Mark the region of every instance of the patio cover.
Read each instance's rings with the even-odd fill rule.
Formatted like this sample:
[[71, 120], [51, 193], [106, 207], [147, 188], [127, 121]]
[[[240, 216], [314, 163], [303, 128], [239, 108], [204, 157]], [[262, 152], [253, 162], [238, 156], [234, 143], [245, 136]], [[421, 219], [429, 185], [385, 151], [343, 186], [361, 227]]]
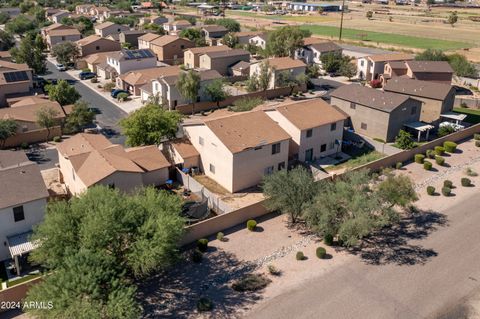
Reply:
[[418, 121], [416, 122], [412, 122], [404, 124], [404, 126], [411, 128], [418, 131], [423, 132], [427, 131], [431, 129], [434, 129], [434, 126], [422, 122], [418, 122]]
[[32, 241], [31, 242], [30, 238], [33, 232], [31, 231], [26, 232], [10, 236], [7, 236], [8, 247], [12, 258], [17, 257], [15, 256], [20, 256], [33, 250], [38, 247], [38, 242]]
[[463, 121], [467, 116], [466, 114], [462, 114], [453, 112], [446, 112], [440, 115], [440, 116], [444, 118], [447, 118], [459, 121]]

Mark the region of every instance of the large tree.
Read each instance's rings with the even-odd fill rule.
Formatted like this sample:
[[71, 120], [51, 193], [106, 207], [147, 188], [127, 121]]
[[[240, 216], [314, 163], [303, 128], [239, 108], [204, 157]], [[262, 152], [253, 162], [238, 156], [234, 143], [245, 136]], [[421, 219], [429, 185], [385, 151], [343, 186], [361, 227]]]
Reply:
[[78, 100], [79, 100], [81, 96], [78, 92], [73, 86], [69, 85], [67, 81], [63, 80], [59, 80], [56, 85], [47, 85], [45, 88], [48, 93], [49, 99], [53, 101], [56, 101], [62, 106], [73, 104]]
[[259, 71], [256, 75], [256, 76], [258, 83], [258, 89], [262, 91], [264, 91], [265, 96], [266, 94], [266, 90], [270, 88], [271, 81], [275, 70], [273, 67], [271, 67], [268, 61], [263, 61], [265, 62], [261, 62]]
[[89, 108], [89, 104], [82, 100], [75, 102], [73, 107], [72, 112], [68, 114], [66, 122], [65, 127], [69, 133], [79, 132], [86, 126], [93, 123], [95, 117], [95, 113]]
[[175, 261], [178, 254], [178, 243], [183, 233], [184, 221], [180, 215], [182, 200], [177, 196], [152, 188], [142, 189], [133, 195], [126, 195], [117, 190], [102, 186], [95, 186], [80, 196], [67, 201], [53, 201], [48, 204], [44, 221], [34, 229], [33, 239], [38, 240], [42, 245], [30, 254], [33, 261], [42, 265], [48, 272], [43, 281], [29, 291], [27, 301], [49, 300], [53, 303], [55, 309], [29, 309], [36, 318], [140, 318], [141, 310], [135, 298], [134, 278], [142, 278], [165, 269]]
[[211, 25], [218, 25], [223, 26], [230, 32], [239, 32], [241, 29], [240, 23], [233, 19], [227, 18], [222, 18], [220, 19], [206, 19], [204, 23], [204, 24]]
[[59, 63], [66, 65], [70, 63], [75, 63], [79, 56], [80, 56], [80, 52], [78, 46], [74, 43], [70, 41], [67, 41], [54, 45], [52, 49], [52, 54], [56, 59]]
[[47, 131], [47, 135], [46, 140], [48, 141], [50, 137], [51, 130], [54, 126], [58, 125], [58, 119], [57, 121], [58, 114], [59, 116], [58, 111], [57, 111], [51, 107], [47, 106], [43, 106], [37, 111], [36, 115], [37, 119], [37, 124], [41, 127], [46, 129]]
[[286, 26], [274, 30], [274, 31], [269, 34], [267, 44], [266, 51], [269, 56], [282, 57], [286, 57], [288, 56], [293, 58], [296, 50], [300, 48], [304, 45], [304, 38], [309, 36], [312, 34], [307, 30], [303, 30], [298, 27], [290, 26]]
[[457, 76], [476, 78], [477, 78], [478, 74], [478, 72], [474, 64], [470, 63], [466, 58], [466, 57], [460, 54], [452, 54], [448, 56], [449, 62], [449, 63]]
[[428, 49], [420, 53], [415, 56], [415, 60], [424, 61], [448, 61], [448, 56], [440, 49]]
[[93, 34], [94, 32], [94, 28], [92, 20], [86, 17], [82, 16], [81, 16], [77, 18], [66, 17], [62, 18], [61, 22], [62, 24], [74, 26], [83, 36], [87, 36]]
[[190, 71], [180, 73], [177, 81], [176, 86], [180, 94], [184, 99], [189, 100], [192, 104], [192, 116], [195, 112], [195, 103], [198, 97], [200, 88], [200, 83], [201, 79], [199, 73], [193, 70], [188, 70]]
[[15, 134], [18, 126], [14, 119], [0, 119], [0, 148], [3, 148], [5, 144], [6, 139], [7, 139]]
[[206, 44], [205, 40], [201, 33], [200, 29], [196, 28], [189, 28], [181, 31], [179, 35], [180, 37], [188, 39], [196, 44], [196, 46], [205, 46]]
[[40, 74], [44, 73], [46, 70], [46, 56], [44, 53], [46, 46], [41, 35], [37, 33], [37, 35], [28, 33], [21, 41], [19, 47], [13, 47], [10, 51], [12, 56], [17, 63], [26, 63], [29, 67], [33, 69], [35, 73]]
[[285, 169], [265, 176], [262, 185], [263, 192], [267, 198], [266, 207], [271, 211], [278, 211], [285, 214], [288, 214], [292, 223], [296, 223], [303, 214], [304, 211], [310, 204], [317, 191], [317, 187], [313, 178], [309, 172], [304, 168], [300, 166], [289, 171]]
[[5, 26], [5, 30], [11, 33], [22, 35], [29, 31], [35, 30], [35, 24], [30, 18], [23, 14], [21, 14], [16, 17], [8, 22]]
[[217, 103], [217, 108], [219, 107], [219, 103], [224, 100], [229, 96], [225, 89], [225, 84], [223, 80], [221, 79], [216, 79], [208, 84], [205, 88], [205, 93], [209, 96], [212, 101]]
[[160, 106], [155, 104], [148, 104], [130, 114], [127, 118], [121, 120], [120, 124], [126, 137], [126, 143], [131, 146], [152, 145], [158, 145], [166, 138], [170, 138], [174, 137], [177, 131], [178, 125], [183, 117], [178, 111], [167, 111]]
[[15, 40], [13, 36], [9, 33], [5, 31], [1, 30], [0, 31], [0, 50], [3, 51], [9, 50], [15, 46]]

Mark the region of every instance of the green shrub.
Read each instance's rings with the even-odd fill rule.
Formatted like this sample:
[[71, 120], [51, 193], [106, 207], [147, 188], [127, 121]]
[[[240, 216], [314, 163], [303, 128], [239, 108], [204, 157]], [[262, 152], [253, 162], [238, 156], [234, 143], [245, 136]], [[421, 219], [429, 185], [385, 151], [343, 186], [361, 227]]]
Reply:
[[465, 187], [469, 187], [472, 186], [471, 180], [468, 178], [461, 178], [461, 185]]
[[468, 176], [473, 177], [478, 176], [478, 173], [473, 170], [473, 169], [469, 167], [465, 170], [465, 174]]
[[304, 253], [302, 251], [298, 251], [296, 254], [296, 260], [300, 261], [305, 259]]
[[442, 194], [447, 197], [451, 195], [451, 188], [447, 187], [443, 187], [442, 190]]
[[128, 98], [128, 94], [124, 92], [120, 93], [117, 96], [117, 100], [120, 101], [126, 101]]
[[323, 239], [325, 244], [325, 245], [332, 246], [333, 244], [333, 235], [329, 234], [325, 234]]
[[251, 231], [254, 231], [257, 225], [257, 222], [254, 220], [248, 220], [247, 223], [247, 229]]
[[222, 232], [218, 232], [216, 236], [217, 240], [222, 241], [224, 241], [224, 234]]
[[268, 265], [267, 268], [270, 274], [274, 276], [279, 276], [281, 275], [281, 271], [279, 269], [272, 265]]
[[206, 252], [208, 248], [208, 239], [202, 238], [197, 241], [197, 248], [202, 252]]
[[201, 251], [197, 248], [192, 251], [191, 257], [192, 261], [196, 263], [200, 263], [202, 261], [203, 257], [203, 255]]
[[53, 141], [58, 143], [59, 142], [61, 141], [61, 137], [59, 136], [54, 136], [53, 139]]
[[233, 102], [233, 106], [228, 107], [228, 110], [235, 112], [244, 112], [252, 110], [254, 108], [259, 105], [263, 103], [262, 99], [258, 97], [244, 97], [246, 98], [241, 98]]
[[427, 158], [431, 158], [433, 159], [435, 155], [435, 154], [434, 150], [430, 149], [426, 151], [426, 156]]
[[428, 161], [424, 161], [423, 166], [425, 170], [431, 170], [432, 168], [432, 163]]
[[445, 158], [441, 156], [436, 155], [435, 158], [436, 163], [441, 166], [443, 166], [445, 163]]
[[248, 291], [251, 292], [257, 291], [265, 288], [271, 281], [271, 280], [261, 275], [255, 274], [246, 274], [245, 277], [239, 280], [235, 281], [232, 285], [232, 287], [235, 291], [244, 292]]
[[29, 144], [25, 142], [22, 142], [20, 146], [22, 149], [28, 149], [29, 148]]
[[396, 167], [397, 170], [399, 170], [403, 167], [403, 163], [401, 162], [397, 162], [395, 167]]
[[326, 249], [322, 247], [318, 247], [316, 250], [316, 256], [320, 259], [321, 259], [325, 258], [326, 254]]
[[476, 147], [480, 147], [480, 141], [475, 141], [475, 145]]
[[453, 189], [453, 182], [449, 180], [445, 180], [443, 184], [443, 186], [451, 189], [452, 187]]
[[480, 140], [480, 134], [476, 133], [474, 135], [474, 140]]
[[423, 154], [417, 154], [414, 156], [414, 160], [416, 163], [423, 164], [425, 157]]
[[431, 196], [433, 196], [435, 193], [435, 187], [431, 186], [427, 186], [427, 194]]
[[85, 72], [90, 72], [92, 71], [88, 68], [82, 68], [82, 70], [80, 71]]
[[449, 141], [445, 141], [443, 145], [446, 152], [450, 153], [454, 153], [456, 149], [457, 145], [456, 143]]
[[439, 155], [443, 155], [445, 150], [444, 147], [440, 146], [436, 146], [434, 149], [435, 154], [441, 156]]
[[98, 79], [97, 78], [93, 78], [89, 81], [92, 83], [98, 83]]
[[213, 303], [210, 299], [203, 297], [197, 301], [197, 309], [199, 312], [203, 312], [210, 311], [213, 309]]

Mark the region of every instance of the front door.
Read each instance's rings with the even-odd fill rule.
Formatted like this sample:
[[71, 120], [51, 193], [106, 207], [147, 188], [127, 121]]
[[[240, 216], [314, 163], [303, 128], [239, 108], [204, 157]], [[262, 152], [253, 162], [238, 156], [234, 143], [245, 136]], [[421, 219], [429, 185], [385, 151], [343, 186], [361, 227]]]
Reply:
[[309, 149], [305, 151], [305, 161], [310, 162], [308, 161], [312, 161], [313, 157], [313, 149]]

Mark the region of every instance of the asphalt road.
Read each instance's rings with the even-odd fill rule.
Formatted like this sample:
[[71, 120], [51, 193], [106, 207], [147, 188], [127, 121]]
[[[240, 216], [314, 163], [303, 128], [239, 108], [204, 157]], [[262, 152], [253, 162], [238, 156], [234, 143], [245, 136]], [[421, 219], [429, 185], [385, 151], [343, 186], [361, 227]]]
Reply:
[[376, 251], [369, 255], [359, 256], [353, 262], [340, 266], [334, 271], [312, 279], [297, 289], [270, 299], [250, 314], [247, 318], [264, 319], [268, 318], [283, 319], [315, 318], [342, 319], [352, 318], [359, 319], [379, 319], [400, 318], [411, 319], [422, 318], [463, 319], [470, 318], [464, 298], [480, 293], [480, 232], [478, 228], [480, 224], [480, 205], [478, 193], [443, 212], [431, 213], [413, 220], [409, 228], [385, 238]]

